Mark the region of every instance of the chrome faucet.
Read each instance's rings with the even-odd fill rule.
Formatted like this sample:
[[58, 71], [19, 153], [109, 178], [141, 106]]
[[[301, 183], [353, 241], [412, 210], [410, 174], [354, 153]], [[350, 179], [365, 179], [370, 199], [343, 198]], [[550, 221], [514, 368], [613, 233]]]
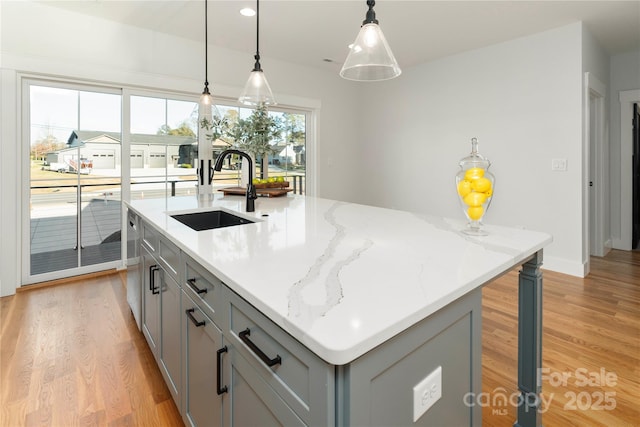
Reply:
[[255, 212], [255, 199], [257, 199], [256, 189], [253, 183], [253, 162], [250, 156], [246, 153], [238, 150], [233, 149], [229, 149], [224, 151], [217, 157], [216, 162], [214, 167], [214, 171], [221, 172], [223, 162], [226, 157], [231, 154], [236, 154], [241, 156], [247, 159], [249, 168], [248, 179], [249, 182], [247, 186], [246, 193], [246, 212]]

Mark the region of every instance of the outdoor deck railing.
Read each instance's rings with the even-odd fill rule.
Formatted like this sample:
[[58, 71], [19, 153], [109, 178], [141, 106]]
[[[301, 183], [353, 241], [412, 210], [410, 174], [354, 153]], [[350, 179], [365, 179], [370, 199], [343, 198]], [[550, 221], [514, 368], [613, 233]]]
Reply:
[[[51, 184], [45, 185], [31, 184], [31, 190], [36, 189], [72, 188], [80, 187], [80, 194], [82, 194], [82, 189], [86, 187], [106, 187], [121, 186], [121, 182], [115, 182], [111, 183], [64, 183], [52, 185]], [[153, 184], [169, 184], [171, 188], [170, 194], [172, 197], [176, 195], [177, 184], [182, 183], [196, 183], [198, 179], [194, 177], [193, 179], [178, 179], [156, 180], [150, 181], [146, 180], [142, 181], [132, 181], [130, 185], [133, 186]], [[290, 175], [286, 177], [291, 179], [294, 194], [305, 194], [305, 185], [306, 180], [304, 175]], [[238, 181], [237, 177], [231, 178], [214, 178], [214, 182], [229, 181]], [[34, 180], [31, 182], [36, 182], [39, 180]]]

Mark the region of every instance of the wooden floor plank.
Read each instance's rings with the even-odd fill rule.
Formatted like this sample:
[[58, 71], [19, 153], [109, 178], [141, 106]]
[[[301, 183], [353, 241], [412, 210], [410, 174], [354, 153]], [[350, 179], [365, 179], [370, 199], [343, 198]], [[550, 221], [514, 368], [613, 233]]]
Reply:
[[[90, 277], [71, 283], [37, 288], [0, 299], [0, 376], [2, 383], [0, 394], [0, 426], [181, 426], [182, 421], [143, 336], [138, 330], [126, 302], [126, 273], [120, 272], [104, 276]], [[612, 251], [606, 258], [592, 258], [591, 274], [584, 279], [544, 271], [543, 363], [546, 373], [543, 383], [543, 424], [549, 426], [638, 426], [640, 402], [640, 252]], [[513, 271], [489, 284], [483, 290], [483, 426], [512, 426], [517, 412], [515, 405], [501, 399], [517, 399], [517, 272]], [[615, 375], [616, 380], [604, 385], [580, 384], [578, 376], [602, 371]], [[571, 375], [564, 384], [557, 384], [550, 378], [565, 373]], [[605, 401], [597, 401], [606, 394], [615, 402], [615, 408], [608, 408]]]
[[159, 415], [171, 421], [172, 425], [181, 425], [182, 421], [142, 334], [138, 330], [126, 302], [125, 275], [113, 274], [108, 276], [92, 277], [70, 283], [32, 289], [0, 300], [2, 311], [2, 334], [0, 338], [0, 376], [2, 380], [0, 395], [0, 426], [116, 426], [162, 425], [163, 420]]
[[[627, 252], [614, 250], [604, 258], [592, 258], [591, 272], [585, 279], [544, 271], [543, 316], [543, 369], [547, 370], [542, 382], [543, 401], [548, 403], [542, 418], [545, 426], [640, 426], [640, 386], [639, 382], [640, 362], [640, 252]], [[517, 293], [517, 272], [511, 272], [483, 288], [483, 395], [496, 398], [502, 391], [498, 387], [506, 387], [506, 395], [516, 392], [513, 374], [517, 371], [517, 354], [510, 345], [517, 341], [517, 305], [512, 299]], [[483, 406], [483, 426], [512, 426], [516, 418], [515, 406], [511, 404]], [[584, 380], [603, 371], [616, 377], [607, 384], [593, 384]], [[565, 381], [554, 381], [555, 376], [568, 375]]]

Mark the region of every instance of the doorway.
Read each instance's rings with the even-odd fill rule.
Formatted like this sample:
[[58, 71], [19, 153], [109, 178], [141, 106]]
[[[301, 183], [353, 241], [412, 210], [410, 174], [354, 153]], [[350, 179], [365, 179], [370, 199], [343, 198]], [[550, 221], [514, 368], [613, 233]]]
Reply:
[[586, 112], [587, 116], [586, 125], [586, 138], [588, 146], [588, 162], [586, 166], [588, 171], [587, 203], [588, 215], [588, 235], [586, 239], [588, 243], [588, 252], [584, 258], [588, 260], [589, 255], [602, 257], [611, 249], [610, 228], [610, 221], [608, 213], [610, 208], [608, 169], [608, 159], [605, 134], [605, 103], [606, 87], [599, 80], [589, 73], [586, 73], [586, 97], [587, 101]]
[[634, 115], [634, 105], [640, 105], [640, 89], [619, 92], [620, 110], [620, 121], [617, 125], [620, 129], [620, 147], [619, 168], [620, 184], [619, 217], [616, 217], [616, 232], [614, 238], [614, 248], [624, 250], [631, 250], [638, 246], [633, 240], [634, 235], [633, 231], [634, 225], [638, 220], [639, 213], [632, 208], [639, 190], [634, 190], [634, 183], [637, 179], [632, 166], [638, 161], [634, 156], [635, 150], [634, 145], [634, 133], [638, 129], [633, 127]]
[[120, 172], [121, 134], [121, 111], [122, 97], [118, 90], [45, 81], [25, 80], [24, 99], [28, 150], [25, 162], [27, 169], [23, 192], [25, 201], [23, 221], [23, 283], [27, 284], [87, 273], [117, 266], [121, 263], [121, 176]]

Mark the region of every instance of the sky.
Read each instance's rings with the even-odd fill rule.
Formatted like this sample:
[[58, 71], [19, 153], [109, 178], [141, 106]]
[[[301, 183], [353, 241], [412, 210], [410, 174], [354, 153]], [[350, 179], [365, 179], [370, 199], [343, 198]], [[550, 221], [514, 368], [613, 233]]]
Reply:
[[[51, 134], [61, 141], [66, 142], [72, 130], [87, 130], [111, 132], [121, 132], [121, 95], [39, 86], [31, 86], [30, 99], [31, 134], [30, 138], [31, 144]], [[131, 96], [131, 133], [156, 134], [159, 128], [166, 124], [173, 128], [178, 127], [183, 121], [188, 120], [197, 109], [197, 103], [193, 102], [138, 96]]]
[[[30, 86], [29, 110], [30, 114], [30, 141], [32, 145], [52, 134], [59, 142], [66, 142], [73, 130], [88, 131], [121, 132], [123, 98], [121, 94], [80, 90], [62, 87], [51, 87], [34, 84]], [[198, 109], [198, 102], [137, 95], [130, 95], [130, 133], [135, 134], [147, 134], [156, 135], [159, 129], [165, 125], [177, 129], [185, 120], [193, 130], [197, 134], [196, 122]], [[216, 105], [223, 115], [228, 110], [237, 110], [240, 118], [246, 118], [251, 115], [252, 109], [230, 105]], [[281, 115], [284, 113], [269, 111], [273, 115]]]

